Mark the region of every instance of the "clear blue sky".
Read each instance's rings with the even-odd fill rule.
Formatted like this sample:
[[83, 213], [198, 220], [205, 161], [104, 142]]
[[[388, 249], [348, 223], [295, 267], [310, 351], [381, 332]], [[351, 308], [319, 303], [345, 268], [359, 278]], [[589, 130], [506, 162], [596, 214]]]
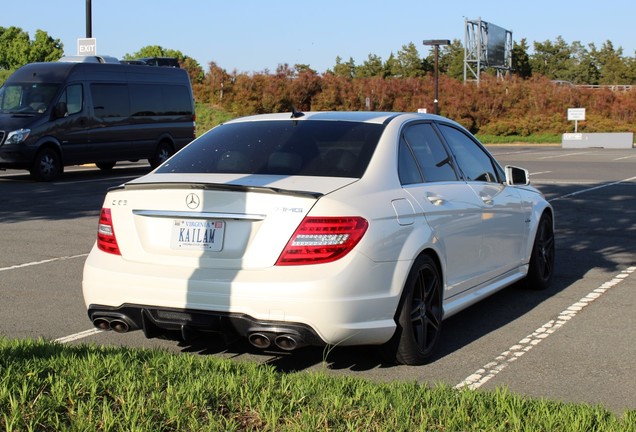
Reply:
[[[222, 2], [213, 0], [92, 0], [92, 35], [97, 41], [97, 53], [120, 58], [150, 44], [180, 51], [196, 60], [207, 71], [209, 62], [213, 61], [228, 71], [253, 72], [268, 70], [273, 72], [279, 64], [308, 64], [319, 73], [333, 67], [338, 55], [346, 62], [350, 57], [358, 64], [362, 64], [369, 54], [379, 55], [384, 60], [410, 42], [415, 43], [422, 57], [430, 52], [421, 42], [425, 39], [458, 39], [464, 43], [465, 19], [481, 19], [512, 31], [514, 41], [527, 40], [532, 51], [532, 42], [555, 41], [559, 35], [569, 44], [577, 40], [585, 46], [593, 42], [598, 49], [609, 39], [616, 48], [622, 47], [624, 56], [634, 57], [636, 48], [636, 4], [634, 0], [577, 1], [555, 0], [498, 1], [334, 0], [309, 1], [305, 0], [226, 0]], [[3, 0], [0, 15], [0, 27], [15, 26], [27, 31], [33, 40], [37, 28], [62, 41], [66, 55], [76, 55], [78, 39], [86, 36], [86, 0]]]

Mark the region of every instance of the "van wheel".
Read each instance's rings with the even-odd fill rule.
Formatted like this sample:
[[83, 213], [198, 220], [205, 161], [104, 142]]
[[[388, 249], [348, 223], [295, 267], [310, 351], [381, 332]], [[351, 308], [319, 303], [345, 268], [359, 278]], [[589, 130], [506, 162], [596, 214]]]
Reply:
[[33, 178], [38, 181], [51, 181], [58, 177], [63, 172], [63, 168], [60, 155], [54, 150], [50, 148], [44, 148], [38, 152], [30, 169], [30, 173]]
[[169, 143], [165, 142], [160, 142], [157, 147], [155, 153], [153, 157], [149, 159], [149, 163], [153, 169], [160, 165], [173, 155], [173, 151], [172, 147]]
[[443, 294], [442, 279], [436, 263], [429, 255], [422, 255], [416, 259], [405, 284], [403, 293], [397, 313], [397, 326], [396, 331], [392, 339], [382, 347], [383, 360], [409, 365], [420, 365], [426, 363], [431, 357], [435, 351], [440, 339], [443, 315], [442, 298]]
[[94, 164], [101, 170], [110, 170], [115, 166], [116, 162], [115, 162], [109, 161], [111, 162], [98, 162]]

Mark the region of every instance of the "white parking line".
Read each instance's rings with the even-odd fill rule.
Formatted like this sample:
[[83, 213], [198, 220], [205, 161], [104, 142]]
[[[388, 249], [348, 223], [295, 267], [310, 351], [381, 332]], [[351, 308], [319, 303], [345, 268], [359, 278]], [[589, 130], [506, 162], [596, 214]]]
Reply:
[[102, 332], [102, 330], [95, 328], [87, 330], [67, 336], [59, 338], [54, 340], [54, 342], [62, 343], [66, 343], [87, 337], [92, 335], [97, 334]]
[[508, 349], [495, 358], [495, 360], [485, 365], [456, 385], [456, 389], [467, 387], [470, 389], [476, 389], [482, 386], [511, 364], [559, 329], [572, 319], [585, 307], [602, 296], [606, 291], [620, 283], [636, 271], [636, 266], [632, 266], [623, 271], [609, 281], [604, 283], [575, 303], [571, 305], [560, 313], [557, 318], [549, 321]]
[[614, 182], [601, 185], [590, 188], [584, 189], [564, 195], [550, 199], [550, 202], [574, 196], [587, 192], [600, 189], [607, 187], [612, 186], [619, 184], [636, 180], [636, 176], [629, 178], [625, 179]]
[[27, 263], [5, 267], [0, 268], [0, 271], [4, 271], [33, 266], [52, 262], [77, 258], [86, 257], [89, 255], [87, 254], [78, 254], [80, 255], [67, 256], [59, 257], [40, 261]]
[[558, 158], [570, 156], [579, 155], [597, 153], [595, 152], [591, 152], [587, 151], [589, 152], [583, 152], [569, 153], [557, 155], [547, 156], [538, 158], [538, 160], [541, 160]]
[[613, 159], [615, 161], [627, 159], [634, 158], [636, 158], [636, 155], [633, 155], [629, 156], [621, 157]]

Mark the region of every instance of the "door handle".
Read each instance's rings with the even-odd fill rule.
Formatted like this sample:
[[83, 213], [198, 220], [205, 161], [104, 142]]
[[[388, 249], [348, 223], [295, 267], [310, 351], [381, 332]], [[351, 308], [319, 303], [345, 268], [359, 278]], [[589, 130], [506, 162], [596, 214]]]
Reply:
[[434, 205], [438, 206], [444, 203], [445, 200], [441, 196], [434, 194], [429, 193], [425, 196], [428, 200], [430, 202]]
[[489, 195], [485, 194], [480, 194], [480, 197], [484, 203], [488, 205], [492, 205], [493, 203], [493, 197]]

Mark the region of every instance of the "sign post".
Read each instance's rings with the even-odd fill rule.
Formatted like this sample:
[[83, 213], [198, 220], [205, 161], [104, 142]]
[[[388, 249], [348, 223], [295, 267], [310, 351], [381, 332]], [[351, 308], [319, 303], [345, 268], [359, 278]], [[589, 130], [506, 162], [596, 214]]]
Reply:
[[567, 114], [568, 118], [567, 117], [568, 121], [574, 121], [575, 123], [575, 133], [577, 133], [578, 129], [578, 122], [579, 120], [583, 121], [585, 120], [586, 110], [585, 108], [568, 108]]

